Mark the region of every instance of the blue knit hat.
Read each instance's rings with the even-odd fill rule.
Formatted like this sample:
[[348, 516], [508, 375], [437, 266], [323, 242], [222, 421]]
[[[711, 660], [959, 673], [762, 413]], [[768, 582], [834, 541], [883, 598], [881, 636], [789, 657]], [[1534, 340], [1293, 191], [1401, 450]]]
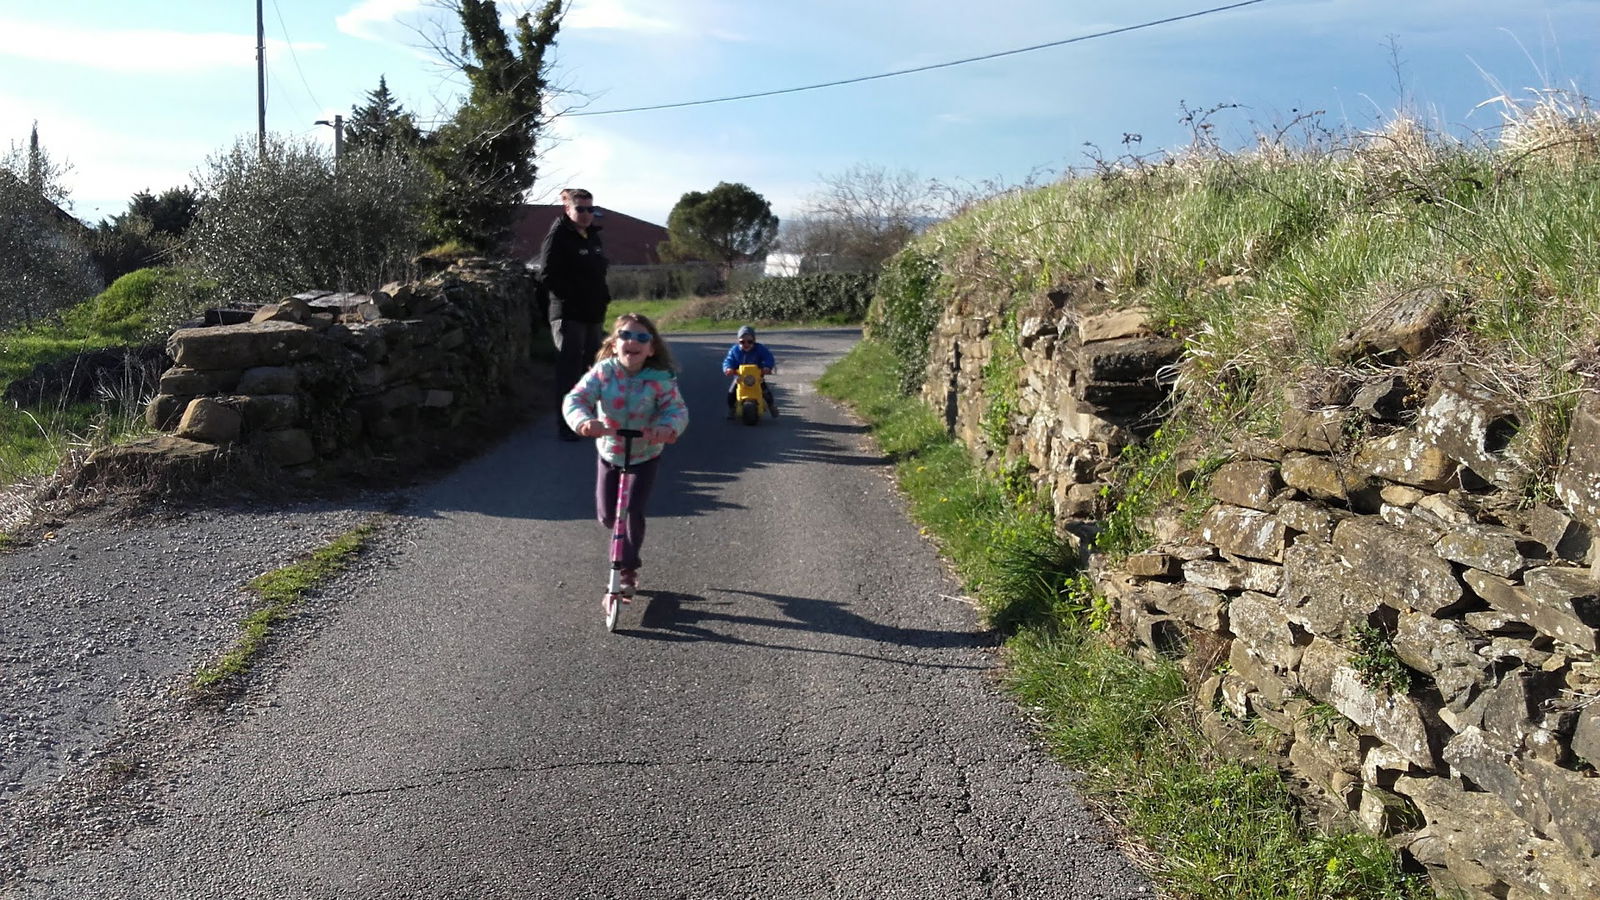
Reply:
[[738, 329], [736, 337], [740, 339], [748, 336], [753, 339], [755, 336], [755, 331], [750, 325], [743, 325]]

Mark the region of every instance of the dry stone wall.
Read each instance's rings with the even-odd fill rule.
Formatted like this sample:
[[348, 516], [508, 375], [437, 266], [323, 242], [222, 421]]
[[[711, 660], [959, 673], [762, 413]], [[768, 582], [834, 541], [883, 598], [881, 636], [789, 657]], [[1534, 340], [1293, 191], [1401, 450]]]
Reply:
[[[1167, 395], [1161, 373], [1181, 356], [1182, 342], [1152, 333], [1142, 309], [1085, 315], [1081, 310], [1105, 306], [1103, 283], [1088, 279], [1042, 295], [1017, 310], [1013, 330], [990, 299], [978, 296], [962, 297], [950, 306], [931, 338], [929, 370], [923, 389], [924, 401], [943, 414], [949, 432], [987, 460], [1024, 459], [1053, 498], [1057, 512], [1068, 520], [1090, 519], [1100, 511], [1101, 488], [1118, 451], [1159, 424], [1154, 412]], [[1012, 397], [1004, 446], [992, 446], [991, 407], [997, 397]], [[1015, 340], [1018, 368], [992, 366], [999, 341]]]
[[[1195, 527], [1173, 513], [1146, 523], [1159, 545], [1121, 561], [1089, 560], [1094, 582], [1118, 610], [1122, 635], [1137, 652], [1182, 657], [1191, 675], [1206, 729], [1222, 748], [1281, 767], [1320, 807], [1391, 839], [1431, 872], [1440, 891], [1459, 890], [1474, 898], [1600, 897], [1600, 665], [1600, 600], [1595, 533], [1600, 527], [1600, 395], [1588, 391], [1577, 408], [1565, 458], [1549, 500], [1530, 503], [1514, 438], [1527, 413], [1492, 389], [1491, 373], [1460, 367], [1437, 373], [1427, 385], [1397, 374], [1293, 398], [1278, 442], [1251, 444], [1210, 476], [1212, 505]], [[995, 387], [979, 380], [1003, 333], [998, 305], [970, 298], [952, 307], [933, 339], [925, 397], [979, 456], [1025, 458], [1054, 497], [1064, 527], [1097, 515], [1098, 483], [1118, 449], [1155, 423], [1164, 371], [1182, 347], [1151, 334], [1140, 312], [1087, 313], [1108, 303], [1091, 282], [1046, 295], [1021, 309], [1016, 332], [1022, 358], [1015, 383], [997, 386], [1017, 397], [1004, 447], [991, 446]], [[1421, 353], [1437, 331], [1433, 301], [1425, 295], [1397, 305], [1396, 320], [1350, 340], [1361, 351]]]
[[392, 451], [429, 436], [442, 436], [476, 417], [491, 415], [527, 386], [533, 330], [527, 276], [519, 268], [470, 259], [417, 284], [393, 284], [370, 294], [306, 293], [261, 307], [247, 323], [180, 329], [168, 341], [168, 354], [176, 363], [161, 376], [159, 392], [146, 408], [147, 421], [154, 429], [173, 433], [158, 444], [191, 452], [195, 443], [251, 453], [271, 465], [290, 469], [342, 457]]

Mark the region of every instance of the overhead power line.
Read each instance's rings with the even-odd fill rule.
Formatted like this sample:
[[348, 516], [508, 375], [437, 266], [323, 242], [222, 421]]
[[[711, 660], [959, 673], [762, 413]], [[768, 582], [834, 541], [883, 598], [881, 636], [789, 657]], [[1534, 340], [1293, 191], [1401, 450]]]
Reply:
[[308, 96], [320, 112], [322, 105], [315, 96], [298, 60], [298, 56], [295, 50], [294, 43], [288, 32], [280, 7], [277, 0], [273, 0], [274, 9], [280, 24], [280, 29], [284, 36], [285, 43], [289, 51], [291, 58]]
[[1266, 0], [1243, 0], [1231, 4], [1035, 45], [973, 57], [871, 75], [795, 87], [707, 99], [608, 110], [568, 112], [563, 115], [571, 117], [611, 115], [689, 107], [795, 93], [883, 79], [973, 63], [1132, 32], [1219, 13], [1266, 2]]

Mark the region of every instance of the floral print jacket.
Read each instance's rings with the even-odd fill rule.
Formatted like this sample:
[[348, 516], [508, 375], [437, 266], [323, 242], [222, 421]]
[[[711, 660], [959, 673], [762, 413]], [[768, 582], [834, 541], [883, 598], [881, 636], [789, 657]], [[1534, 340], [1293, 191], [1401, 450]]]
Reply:
[[[670, 427], [680, 436], [688, 425], [688, 411], [672, 373], [647, 367], [630, 376], [620, 359], [611, 358], [596, 363], [564, 398], [561, 411], [566, 423], [575, 430], [589, 419], [598, 419], [611, 428], [643, 429], [650, 427]], [[622, 465], [623, 439], [612, 434], [596, 439], [597, 452], [612, 465]], [[636, 464], [657, 458], [664, 448], [663, 444], [636, 438], [633, 442], [632, 462]]]

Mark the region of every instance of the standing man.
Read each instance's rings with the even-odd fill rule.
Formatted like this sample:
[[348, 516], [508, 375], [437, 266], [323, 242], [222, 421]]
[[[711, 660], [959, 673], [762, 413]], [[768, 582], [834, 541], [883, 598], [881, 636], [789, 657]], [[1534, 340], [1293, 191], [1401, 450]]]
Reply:
[[[563, 397], [594, 362], [602, 341], [602, 327], [610, 298], [606, 277], [608, 262], [603, 251], [591, 192], [577, 187], [561, 190], [565, 214], [554, 222], [544, 239], [539, 255], [540, 281], [549, 298], [548, 316], [557, 357], [555, 367], [555, 397]], [[578, 437], [558, 415], [558, 437], [568, 441], [578, 441]]]

